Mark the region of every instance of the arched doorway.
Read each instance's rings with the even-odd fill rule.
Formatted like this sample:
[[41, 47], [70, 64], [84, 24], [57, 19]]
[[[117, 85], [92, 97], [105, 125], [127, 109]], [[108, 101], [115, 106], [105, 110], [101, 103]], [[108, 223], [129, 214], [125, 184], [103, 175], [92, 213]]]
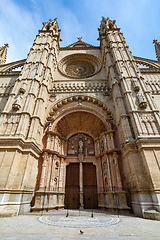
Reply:
[[43, 204], [45, 209], [64, 208], [64, 207], [71, 208], [97, 208], [107, 209], [114, 212], [118, 207], [122, 211], [128, 209], [126, 202], [126, 194], [123, 188], [123, 171], [120, 171], [119, 165], [121, 156], [119, 145], [117, 128], [111, 123], [109, 119], [107, 120], [100, 115], [98, 116], [81, 108], [75, 109], [72, 108], [70, 112], [61, 112], [55, 121], [46, 127], [43, 139], [43, 152], [39, 169], [39, 177], [37, 181], [38, 190], [36, 193], [34, 210], [41, 209]]
[[67, 148], [67, 157], [66, 161], [70, 164], [66, 168], [66, 173], [65, 196], [65, 208], [79, 208], [92, 209], [98, 207], [97, 194], [98, 194], [97, 189], [97, 185], [96, 166], [92, 164], [96, 162], [95, 155], [95, 151], [94, 142], [93, 138], [86, 134], [82, 133], [78, 133], [68, 139]]

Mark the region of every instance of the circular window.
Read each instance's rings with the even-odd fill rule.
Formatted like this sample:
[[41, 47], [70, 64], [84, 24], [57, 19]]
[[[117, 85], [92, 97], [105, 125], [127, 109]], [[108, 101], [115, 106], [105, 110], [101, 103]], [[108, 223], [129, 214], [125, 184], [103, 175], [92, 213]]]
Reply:
[[58, 65], [58, 68], [61, 73], [69, 77], [76, 78], [86, 78], [91, 76], [97, 73], [101, 68], [101, 64], [100, 60], [96, 57], [92, 55], [84, 54], [75, 54], [67, 56], [60, 61]]

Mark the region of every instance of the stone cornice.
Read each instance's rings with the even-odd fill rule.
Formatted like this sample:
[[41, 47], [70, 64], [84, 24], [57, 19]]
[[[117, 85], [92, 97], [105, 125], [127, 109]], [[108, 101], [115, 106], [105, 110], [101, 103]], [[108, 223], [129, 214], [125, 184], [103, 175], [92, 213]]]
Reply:
[[8, 136], [10, 137], [0, 137], [0, 149], [6, 150], [8, 151], [17, 150], [24, 153], [25, 152], [27, 152], [34, 156], [37, 160], [38, 159], [40, 154], [42, 151], [38, 146], [37, 144], [32, 141], [28, 141], [23, 139], [24, 138], [12, 137]]
[[102, 153], [95, 156], [97, 158], [104, 156], [105, 154], [109, 155], [110, 154], [114, 154], [115, 152], [119, 152], [122, 150], [115, 148], [113, 149], [109, 149], [102, 152]]
[[59, 157], [64, 158], [68, 157], [66, 155], [62, 154], [57, 151], [45, 148], [44, 150], [43, 148], [43, 152], [47, 152], [49, 154], [53, 154], [58, 156]]
[[121, 150], [123, 157], [129, 153], [134, 151], [138, 152], [136, 151], [143, 150], [148, 150], [153, 151], [153, 148], [159, 150], [160, 150], [160, 137], [159, 135], [155, 136], [151, 135], [153, 136], [146, 135], [148, 136], [141, 136], [137, 137], [137, 139], [136, 140], [128, 141], [125, 143], [121, 149]]

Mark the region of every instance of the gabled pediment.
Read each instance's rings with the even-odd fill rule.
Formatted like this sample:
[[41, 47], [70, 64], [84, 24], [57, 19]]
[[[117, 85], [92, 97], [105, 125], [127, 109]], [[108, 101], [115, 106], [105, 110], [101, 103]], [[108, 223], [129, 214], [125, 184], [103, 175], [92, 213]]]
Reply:
[[81, 40], [83, 38], [79, 37], [77, 42], [71, 43], [73, 44], [66, 46], [68, 47], [63, 47], [66, 49], [82, 49], [91, 48], [95, 48], [95, 46], [93, 46]]

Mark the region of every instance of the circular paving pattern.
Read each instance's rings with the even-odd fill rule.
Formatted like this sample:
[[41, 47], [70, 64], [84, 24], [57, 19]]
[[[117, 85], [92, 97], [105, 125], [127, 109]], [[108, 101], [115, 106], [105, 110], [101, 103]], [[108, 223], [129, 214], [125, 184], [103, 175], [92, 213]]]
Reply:
[[59, 217], [47, 216], [43, 216], [38, 218], [40, 222], [44, 223], [45, 224], [62, 227], [75, 228], [86, 228], [101, 227], [105, 227], [109, 225], [114, 225], [120, 222], [120, 219], [118, 218], [109, 217], [95, 218], [77, 217]]

